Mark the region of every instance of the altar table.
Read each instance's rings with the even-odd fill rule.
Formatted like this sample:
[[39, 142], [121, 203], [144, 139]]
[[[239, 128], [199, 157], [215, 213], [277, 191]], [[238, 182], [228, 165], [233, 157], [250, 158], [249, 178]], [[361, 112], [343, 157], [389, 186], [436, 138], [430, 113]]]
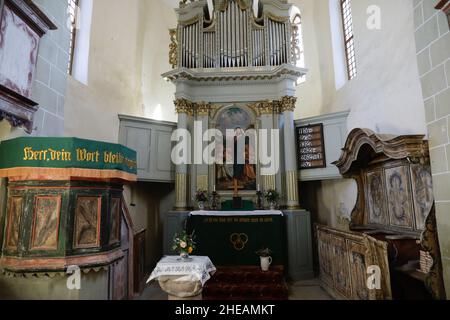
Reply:
[[216, 273], [216, 268], [208, 257], [200, 256], [191, 256], [189, 260], [182, 260], [177, 256], [165, 256], [157, 265], [147, 281], [147, 283], [153, 280], [157, 279], [162, 290], [166, 292], [169, 296], [169, 300], [180, 300], [184, 299], [193, 300], [201, 300], [202, 289], [206, 282], [210, 279], [212, 274]]
[[237, 211], [233, 212], [211, 211], [196, 211], [190, 213], [187, 223], [188, 232], [194, 232], [197, 244], [196, 254], [209, 256], [216, 265], [223, 266], [260, 266], [260, 259], [256, 252], [261, 249], [268, 248], [272, 250], [273, 265], [285, 265], [285, 254], [286, 246], [284, 222], [284, 217], [282, 211]]

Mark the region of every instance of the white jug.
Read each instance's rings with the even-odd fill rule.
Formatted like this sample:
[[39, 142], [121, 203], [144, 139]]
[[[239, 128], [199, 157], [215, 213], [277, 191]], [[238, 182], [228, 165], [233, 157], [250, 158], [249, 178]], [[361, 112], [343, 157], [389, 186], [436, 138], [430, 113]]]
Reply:
[[260, 257], [261, 259], [261, 268], [263, 272], [269, 271], [270, 266], [272, 263], [272, 257]]

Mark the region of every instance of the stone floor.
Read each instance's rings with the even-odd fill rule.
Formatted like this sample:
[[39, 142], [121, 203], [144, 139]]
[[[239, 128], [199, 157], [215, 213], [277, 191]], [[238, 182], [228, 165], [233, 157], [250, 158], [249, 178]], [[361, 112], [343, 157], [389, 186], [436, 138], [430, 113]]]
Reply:
[[[321, 288], [317, 279], [312, 280], [302, 281], [297, 282], [289, 283], [289, 300], [332, 300], [332, 298]], [[153, 282], [147, 286], [142, 295], [137, 299], [142, 300], [167, 300], [167, 295], [160, 288], [157, 282]]]

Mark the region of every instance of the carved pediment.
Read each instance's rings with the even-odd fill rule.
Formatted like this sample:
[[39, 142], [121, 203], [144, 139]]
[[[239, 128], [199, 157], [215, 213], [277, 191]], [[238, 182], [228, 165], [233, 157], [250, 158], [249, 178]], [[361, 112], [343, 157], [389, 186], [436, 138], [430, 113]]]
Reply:
[[424, 139], [425, 135], [410, 135], [398, 136], [387, 134], [378, 134], [368, 129], [358, 129], [353, 130], [349, 135], [344, 147], [342, 150], [342, 154], [339, 160], [333, 163], [339, 168], [340, 172], [343, 176], [348, 176], [360, 169], [363, 163], [367, 163], [376, 158], [385, 156], [390, 159], [396, 160], [408, 158], [413, 161], [418, 161], [421, 159], [425, 160], [429, 157], [428, 144]]

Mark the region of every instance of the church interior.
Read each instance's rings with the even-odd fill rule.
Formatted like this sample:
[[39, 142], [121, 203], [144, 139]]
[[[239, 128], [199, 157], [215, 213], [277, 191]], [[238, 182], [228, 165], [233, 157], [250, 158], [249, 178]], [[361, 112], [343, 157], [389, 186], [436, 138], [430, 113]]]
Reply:
[[448, 300], [450, 293], [450, 0], [0, 0], [0, 300]]

